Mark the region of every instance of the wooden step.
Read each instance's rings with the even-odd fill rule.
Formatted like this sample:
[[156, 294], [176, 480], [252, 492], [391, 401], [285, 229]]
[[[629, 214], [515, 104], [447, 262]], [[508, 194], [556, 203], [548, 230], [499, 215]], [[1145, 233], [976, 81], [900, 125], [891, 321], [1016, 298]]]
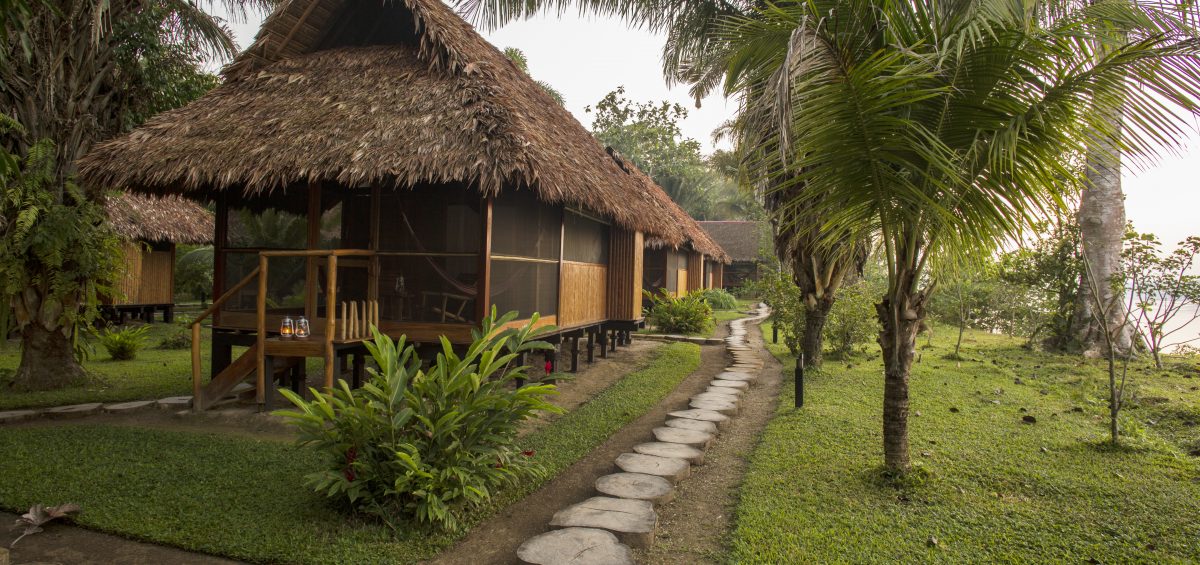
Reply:
[[235, 386], [253, 376], [257, 368], [257, 344], [251, 346], [200, 390], [200, 394], [193, 401], [193, 408], [197, 411], [207, 410], [216, 402], [231, 392]]

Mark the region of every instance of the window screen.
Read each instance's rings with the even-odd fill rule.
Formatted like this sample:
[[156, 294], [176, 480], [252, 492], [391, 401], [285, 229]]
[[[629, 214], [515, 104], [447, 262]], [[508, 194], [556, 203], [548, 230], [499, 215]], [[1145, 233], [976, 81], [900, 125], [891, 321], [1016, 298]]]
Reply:
[[477, 256], [384, 256], [379, 258], [380, 264], [379, 294], [381, 319], [389, 321], [402, 321], [453, 323], [467, 323], [476, 321], [476, 303], [479, 260]]
[[565, 225], [564, 260], [571, 261], [604, 264], [608, 264], [609, 239], [608, 226], [579, 214], [568, 211], [565, 217]]
[[307, 244], [308, 227], [305, 215], [280, 210], [268, 209], [258, 213], [248, 209], [231, 209], [228, 213], [228, 226], [227, 247], [232, 248], [275, 249], [304, 249]]
[[499, 196], [493, 202], [492, 235], [492, 254], [503, 255], [557, 260], [560, 252], [561, 218], [561, 208], [538, 201], [530, 191], [522, 190]]
[[367, 249], [370, 245], [371, 215], [371, 195], [369, 189], [360, 189], [353, 191], [338, 188], [323, 190], [321, 200], [322, 210], [320, 230], [320, 249]]
[[437, 185], [433, 186], [422, 186], [412, 189], [385, 190], [381, 195], [380, 230], [380, 250], [425, 253], [478, 253], [481, 241], [481, 197], [474, 191], [459, 185]]
[[528, 319], [534, 311], [543, 316], [553, 315], [557, 312], [558, 290], [558, 264], [507, 260], [494, 260], [492, 264], [491, 301], [500, 314], [515, 310], [519, 313], [518, 319]]

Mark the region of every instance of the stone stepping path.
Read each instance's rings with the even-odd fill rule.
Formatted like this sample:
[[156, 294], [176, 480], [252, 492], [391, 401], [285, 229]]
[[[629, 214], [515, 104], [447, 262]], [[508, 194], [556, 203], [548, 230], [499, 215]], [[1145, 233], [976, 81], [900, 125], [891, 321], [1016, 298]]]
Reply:
[[621, 543], [614, 534], [606, 530], [591, 528], [572, 527], [548, 532], [530, 539], [519, 548], [517, 556], [520, 563], [535, 565], [631, 565], [635, 563], [632, 552], [629, 547]]
[[655, 504], [660, 504], [668, 502], [674, 499], [675, 493], [672, 484], [667, 480], [661, 477], [637, 473], [620, 472], [600, 477], [596, 482], [595, 488], [601, 494], [617, 498], [624, 498], [638, 500], [647, 500]]
[[671, 427], [660, 427], [652, 430], [652, 433], [657, 441], [664, 442], [686, 446], [698, 449], [707, 449], [715, 438], [714, 434], [700, 431], [682, 429]]
[[667, 427], [680, 429], [691, 430], [715, 434], [718, 430], [716, 423], [697, 420], [678, 418], [667, 419], [665, 423]]
[[[127, 414], [155, 407], [165, 410], [189, 410], [191, 406], [192, 396], [176, 396], [153, 400], [142, 400], [107, 403], [86, 403], [43, 408], [0, 411], [0, 425], [40, 418], [61, 419], [79, 418], [101, 414]], [[243, 383], [234, 388], [235, 392], [254, 389], [252, 385]]]
[[551, 528], [571, 528], [576, 527], [605, 529], [613, 533], [624, 544], [638, 548], [647, 548], [651, 546], [657, 524], [657, 516], [650, 501], [597, 496], [558, 512], [553, 517], [550, 523]]
[[[701, 465], [704, 461], [704, 451], [695, 447], [678, 443], [670, 443], [660, 441], [640, 444], [633, 448], [634, 452], [647, 455], [651, 455], [659, 457], [681, 459], [686, 460], [693, 465]], [[678, 430], [674, 428], [661, 428], [670, 430], [683, 431], [688, 430]]]
[[663, 427], [653, 428], [654, 441], [635, 445], [632, 452], [619, 455], [615, 462], [618, 472], [598, 478], [594, 487], [600, 495], [556, 512], [549, 525], [553, 530], [526, 540], [517, 550], [519, 562], [539, 565], [608, 563], [619, 565], [634, 563], [630, 547], [647, 548], [653, 543], [658, 518], [653, 506], [674, 500], [674, 485], [688, 477], [692, 466], [704, 464], [704, 451], [737, 413], [742, 396], [757, 379], [763, 365], [758, 349], [750, 347], [746, 325], [760, 323], [770, 312], [762, 305], [753, 316], [730, 321], [730, 335], [723, 341], [734, 362], [711, 381], [705, 391], [690, 398], [688, 408], [669, 412]]
[[616, 465], [620, 470], [625, 472], [645, 474], [662, 477], [672, 482], [676, 483], [690, 475], [690, 465], [687, 460], [634, 453], [624, 453], [616, 458]]

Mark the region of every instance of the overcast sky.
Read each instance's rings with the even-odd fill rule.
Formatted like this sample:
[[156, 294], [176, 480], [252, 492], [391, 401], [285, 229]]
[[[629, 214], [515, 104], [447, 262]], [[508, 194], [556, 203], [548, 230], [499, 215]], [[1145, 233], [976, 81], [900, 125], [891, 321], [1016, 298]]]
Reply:
[[[689, 117], [681, 125], [684, 134], [701, 142], [707, 152], [714, 148], [710, 133], [731, 116], [737, 106], [716, 95], [705, 100], [698, 110], [684, 87], [668, 88], [663, 78], [659, 56], [665, 39], [642, 30], [631, 30], [615, 19], [583, 18], [570, 14], [563, 17], [545, 16], [513, 24], [484, 36], [499, 48], [514, 47], [521, 49], [527, 56], [531, 75], [550, 84], [562, 93], [569, 109], [581, 123], [590, 127], [592, 119], [583, 110], [620, 85], [626, 86], [626, 97], [636, 101], [671, 100], [689, 108]], [[1169, 248], [1188, 235], [1200, 235], [1200, 137], [1194, 121], [1183, 154], [1166, 156], [1149, 171], [1125, 170], [1123, 179], [1127, 198], [1127, 215], [1140, 232], [1155, 232]], [[261, 19], [232, 25], [241, 48], [250, 45]]]

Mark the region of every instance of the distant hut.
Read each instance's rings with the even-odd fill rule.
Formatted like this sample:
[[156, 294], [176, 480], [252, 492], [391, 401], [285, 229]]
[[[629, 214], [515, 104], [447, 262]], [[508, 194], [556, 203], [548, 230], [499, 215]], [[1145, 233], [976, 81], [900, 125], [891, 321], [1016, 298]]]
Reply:
[[663, 239], [647, 238], [644, 254], [643, 289], [653, 294], [665, 291], [670, 295], [679, 296], [698, 290], [720, 288], [725, 265], [730, 262], [730, 257], [723, 248], [710, 238], [697, 222], [678, 206], [671, 202], [677, 222], [685, 227], [686, 238], [683, 244], [673, 245]]
[[101, 309], [109, 317], [123, 323], [128, 315], [150, 323], [158, 312], [162, 312], [164, 322], [172, 322], [174, 312], [174, 270], [177, 244], [198, 244], [211, 243], [214, 229], [213, 214], [195, 202], [174, 196], [158, 197], [121, 192], [111, 194], [106, 198], [105, 207], [112, 227], [122, 241], [123, 259], [122, 278], [116, 283], [113, 296], [105, 298]]
[[[223, 71], [223, 84], [192, 104], [157, 116], [129, 134], [97, 146], [80, 164], [85, 182], [216, 203], [214, 303], [210, 311], [213, 327], [212, 382], [201, 383], [198, 339], [192, 340], [196, 407], [205, 407], [241, 381], [254, 375], [259, 404], [270, 403], [275, 379], [302, 357], [323, 357], [325, 386], [331, 386], [352, 354], [357, 376], [369, 321], [388, 334], [431, 345], [443, 336], [458, 345], [470, 341], [470, 330], [493, 308], [518, 311], [524, 320], [536, 312], [559, 328], [551, 338], [569, 345], [573, 369], [580, 337], [587, 337], [588, 348], [622, 342], [642, 321], [640, 297], [644, 237], [653, 237], [671, 246], [684, 246], [690, 234], [661, 189], [605, 151], [583, 127], [545, 91], [440, 1], [349, 2], [342, 0], [286, 0], [267, 18], [254, 43]], [[281, 336], [285, 317], [307, 317], [313, 336], [303, 341]], [[238, 360], [231, 357], [234, 344], [250, 347]]]
[[731, 262], [724, 267], [724, 275], [719, 287], [730, 289], [742, 286], [745, 282], [758, 280], [760, 275], [762, 242], [769, 237], [766, 223], [753, 221], [702, 221], [698, 223], [716, 243], [729, 254]]

